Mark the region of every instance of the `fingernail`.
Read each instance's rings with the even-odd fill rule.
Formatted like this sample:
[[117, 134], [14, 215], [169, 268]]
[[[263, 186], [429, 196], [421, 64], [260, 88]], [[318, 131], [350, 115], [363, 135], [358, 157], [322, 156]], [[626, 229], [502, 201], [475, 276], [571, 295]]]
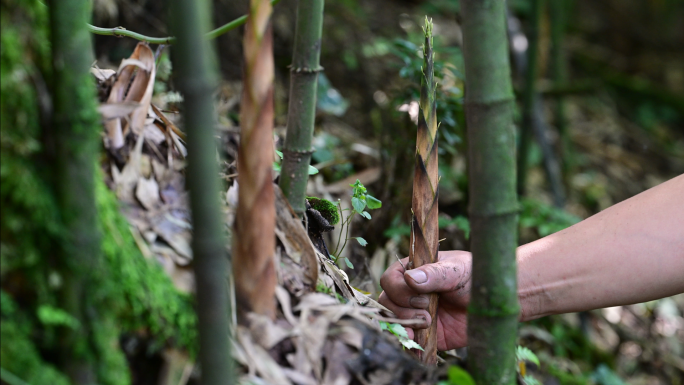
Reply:
[[427, 281], [427, 277], [425, 273], [424, 272], [420, 270], [414, 269], [415, 270], [410, 270], [406, 272], [417, 284], [421, 284], [426, 282]]
[[410, 298], [409, 303], [412, 307], [424, 309], [428, 307], [429, 303], [428, 299], [422, 296], [416, 296]]

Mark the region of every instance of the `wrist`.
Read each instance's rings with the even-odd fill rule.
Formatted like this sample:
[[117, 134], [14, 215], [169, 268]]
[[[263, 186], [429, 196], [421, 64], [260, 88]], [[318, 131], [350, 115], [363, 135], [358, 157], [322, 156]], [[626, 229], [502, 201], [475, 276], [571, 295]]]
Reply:
[[537, 242], [534, 242], [518, 247], [516, 254], [518, 273], [518, 297], [520, 309], [519, 321], [523, 322], [542, 317], [549, 314], [547, 295], [544, 288], [545, 286], [541, 283], [542, 275], [534, 261], [534, 256], [543, 251], [543, 246]]

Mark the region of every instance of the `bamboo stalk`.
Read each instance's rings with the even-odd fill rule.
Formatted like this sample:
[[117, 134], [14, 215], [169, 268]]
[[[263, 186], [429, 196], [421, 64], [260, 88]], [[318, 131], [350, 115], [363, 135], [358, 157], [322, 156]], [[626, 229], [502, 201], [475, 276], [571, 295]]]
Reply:
[[469, 368], [477, 384], [515, 384], [515, 349], [518, 311], [516, 262], [515, 257], [518, 204], [516, 190], [515, 165], [515, 135], [512, 118], [513, 92], [511, 84], [505, 21], [505, 1], [464, 0], [461, 4], [463, 20], [464, 54], [466, 74], [466, 90], [465, 99], [468, 141], [469, 197], [469, 207], [471, 226], [471, 250], [473, 257], [471, 300], [468, 311]]
[[[419, 267], [425, 264], [437, 262], [439, 244], [438, 239], [438, 184], [439, 180], [438, 169], [438, 150], [436, 108], [436, 83], [434, 79], [434, 55], [432, 45], [432, 21], [426, 18], [424, 33], [425, 40], [423, 49], [424, 61], [421, 83], [416, 151], [416, 159], [414, 173], [412, 207], [413, 215], [409, 257], [413, 268]], [[437, 342], [437, 313], [438, 294], [430, 294], [428, 311], [432, 318], [431, 324], [428, 329], [416, 330], [415, 339], [425, 350], [418, 353], [422, 362], [431, 365], [436, 364]]]
[[97, 217], [94, 182], [100, 127], [100, 119], [96, 107], [96, 93], [89, 72], [93, 59], [90, 36], [85, 26], [90, 16], [90, 2], [85, 0], [62, 0], [51, 2], [49, 9], [50, 15], [53, 79], [53, 125], [55, 144], [55, 188], [64, 229], [59, 256], [59, 262], [64, 282], [61, 295], [61, 305], [79, 321], [80, 328], [65, 328], [62, 340], [65, 353], [62, 358], [66, 372], [74, 384], [91, 384], [97, 381], [92, 343], [89, 339], [94, 320], [85, 313], [93, 306], [92, 289], [94, 283], [92, 277], [97, 270], [99, 258], [101, 254]]
[[288, 114], [287, 133], [283, 151], [284, 156], [279, 185], [295, 212], [301, 216], [305, 209], [305, 195], [308, 178], [308, 170], [312, 152], [312, 140], [314, 128], [316, 105], [316, 95], [318, 72], [322, 70], [319, 64], [323, 16], [324, 0], [300, 0], [297, 9], [297, 19], [293, 62], [291, 66], [291, 81]]
[[[551, 22], [551, 69], [553, 81], [555, 87], [563, 87], [567, 85], [567, 60], [563, 48], [564, 36], [566, 28], [566, 16], [568, 5], [566, 0], [558, 0], [554, 1], [550, 1], [549, 6]], [[563, 175], [566, 183], [574, 165], [574, 160], [572, 148], [567, 125], [566, 106], [565, 95], [558, 94], [554, 96], [556, 106], [555, 111], [555, 124], [559, 133], [560, 140], [561, 160]]]
[[530, 30], [528, 35], [527, 62], [525, 76], [525, 87], [523, 97], [523, 116], [520, 131], [520, 138], [517, 169], [518, 169], [517, 189], [520, 196], [524, 195], [525, 191], [525, 185], [527, 174], [527, 166], [529, 154], [529, 149], [531, 145], [533, 133], [533, 122], [534, 106], [536, 91], [535, 87], [538, 69], [539, 34], [541, 14], [544, 0], [531, 0]]
[[188, 165], [186, 173], [192, 216], [193, 236], [192, 243], [196, 281], [200, 345], [199, 359], [202, 370], [202, 384], [207, 385], [229, 384], [234, 383], [233, 368], [231, 360], [229, 339], [230, 333], [230, 296], [227, 277], [230, 273], [225, 245], [224, 228], [218, 198], [219, 188], [218, 167], [215, 157], [213, 92], [218, 79], [210, 46], [203, 34], [210, 26], [209, 7], [207, 1], [174, 0], [171, 4], [171, 24], [177, 39], [173, 54], [174, 66], [178, 76], [176, 83], [184, 98], [184, 120], [187, 130]]
[[239, 187], [238, 192], [239, 203], [236, 214], [234, 244], [234, 265], [239, 272], [235, 277], [238, 308], [243, 316], [250, 311], [271, 317], [275, 316], [275, 297], [276, 274], [274, 264], [275, 240], [275, 198], [274, 194], [272, 165], [274, 157], [273, 146], [273, 128], [274, 114], [273, 95], [274, 69], [272, 39], [270, 19], [272, 8], [269, 0], [251, 0], [250, 12], [245, 29], [244, 42], [244, 53], [245, 57], [243, 91], [241, 106], [241, 134], [238, 158]]

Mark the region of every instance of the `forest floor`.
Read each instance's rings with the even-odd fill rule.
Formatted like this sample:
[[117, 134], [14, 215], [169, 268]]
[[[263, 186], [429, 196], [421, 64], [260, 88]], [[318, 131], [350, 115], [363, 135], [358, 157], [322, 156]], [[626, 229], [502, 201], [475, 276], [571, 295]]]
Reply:
[[[370, 221], [360, 218], [351, 221], [350, 235], [363, 237], [368, 245], [352, 242], [339, 256], [337, 265], [311, 247], [308, 236], [293, 230], [297, 224], [283, 200], [279, 200], [278, 257], [285, 268], [279, 271], [278, 301], [280, 310], [277, 322], [255, 319], [252, 329], [237, 329], [235, 355], [247, 383], [434, 383], [438, 379], [448, 385], [450, 367], [465, 366], [465, 349], [440, 354], [444, 361], [435, 372], [422, 369], [402, 347], [402, 334], [393, 317], [374, 301], [380, 292], [379, 277], [388, 265], [408, 253], [411, 184], [405, 157], [412, 160], [414, 127], [409, 117], [417, 88], [410, 75], [416, 70], [408, 43], [416, 39], [418, 13], [429, 13], [428, 6], [394, 2], [373, 2], [356, 8], [331, 4], [325, 22], [330, 35], [325, 38], [322, 63], [327, 69], [320, 85], [313, 166], [320, 172], [310, 178], [307, 195], [339, 201], [344, 209], [350, 206], [351, 185], [358, 179], [384, 203]], [[571, 153], [564, 153], [566, 201], [562, 209], [555, 208], [543, 165], [543, 153], [540, 145], [532, 145], [526, 197], [522, 204], [520, 238], [523, 244], [560, 229], [684, 172], [684, 137], [681, 130], [682, 117], [667, 104], [653, 101], [648, 95], [630, 94], [618, 85], [610, 88], [595, 67], [571, 60], [571, 76], [588, 80], [589, 87], [564, 95]], [[543, 384], [664, 385], [684, 383], [684, 294], [651, 302], [552, 317], [521, 324], [518, 343], [535, 352], [541, 364], [526, 363], [526, 373]], [[110, 147], [102, 164], [108, 186], [115, 191], [143, 256], [159, 262], [181, 292], [193, 293], [194, 281], [190, 243], [191, 231], [183, 173], [185, 164], [184, 128], [179, 111], [180, 97], [173, 89], [170, 61], [162, 52], [151, 89], [152, 112], [146, 108], [144, 131], [125, 135], [125, 146], [113, 151]], [[446, 151], [441, 156], [440, 232], [441, 250], [468, 249], [467, 188], [460, 101], [463, 85], [458, 51], [460, 28], [448, 9], [435, 19], [443, 105], [454, 114], [440, 117], [450, 137], [439, 138]], [[227, 229], [231, 228], [236, 200], [231, 189], [238, 174], [235, 165], [239, 140], [240, 81], [222, 81], [216, 100], [221, 176], [225, 184], [221, 196]], [[629, 62], [629, 56], [610, 50], [605, 42], [593, 42], [584, 31], [569, 37], [568, 56], [585, 52], [597, 60], [608, 57], [611, 64]], [[274, 18], [277, 63], [289, 60], [292, 37], [287, 32], [293, 16], [290, 7]], [[276, 148], [282, 145], [287, 104], [287, 73], [284, 66], [276, 73]], [[164, 384], [195, 383], [198, 371], [186, 354], [167, 353], [162, 358], [180, 374]], [[659, 84], [658, 74], [650, 70], [637, 71], [618, 64], [612, 70]], [[541, 109], [546, 122], [554, 122], [555, 98], [545, 95]], [[560, 147], [558, 129], [551, 123], [545, 134], [556, 150]], [[221, 39], [222, 52], [232, 52], [241, 40], [232, 35], [230, 44]], [[318, 277], [302, 275], [300, 267], [314, 262]], [[324, 236], [328, 245], [335, 244], [340, 235], [339, 227]], [[103, 80], [101, 100], [106, 100], [112, 85]], [[682, 58], [674, 56], [663, 67], [675, 68]], [[226, 78], [239, 73], [232, 66]], [[108, 45], [100, 51], [114, 52]], [[107, 67], [107, 59], [97, 63]]]

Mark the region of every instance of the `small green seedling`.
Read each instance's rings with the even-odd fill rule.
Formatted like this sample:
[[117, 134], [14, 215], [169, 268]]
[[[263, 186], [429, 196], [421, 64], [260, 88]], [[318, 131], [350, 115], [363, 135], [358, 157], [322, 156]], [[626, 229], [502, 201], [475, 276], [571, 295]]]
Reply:
[[[349, 226], [355, 214], [358, 214], [370, 221], [371, 216], [366, 209], [371, 210], [381, 208], [382, 202], [368, 193], [364, 185], [357, 179], [355, 183], [350, 185], [353, 189], [351, 198], [352, 208], [343, 210], [338, 200], [337, 207], [339, 213], [339, 217], [342, 219], [340, 233], [335, 249], [331, 256], [335, 263], [346, 246], [348, 240], [355, 239], [360, 245], [366, 247], [367, 241], [361, 237], [353, 237], [349, 238]], [[346, 258], [344, 260], [346, 264], [350, 269], [354, 268], [353, 264]], [[343, 211], [351, 210], [349, 214], [345, 219]], [[342, 241], [342, 234], [345, 234], [343, 244]], [[346, 233], [344, 229], [346, 225]], [[341, 248], [339, 243], [342, 243]]]
[[517, 366], [517, 370], [523, 378], [526, 385], [542, 385], [537, 379], [530, 375], [526, 373], [526, 361], [534, 364], [538, 367], [540, 367], [540, 363], [539, 359], [534, 352], [527, 348], [522, 346], [517, 346], [516, 351]]
[[423, 351], [425, 350], [413, 340], [409, 339], [408, 334], [404, 327], [402, 325], [394, 323], [390, 323], [383, 321], [379, 321], [382, 330], [388, 331], [396, 337], [402, 345], [404, 349], [417, 349]]

